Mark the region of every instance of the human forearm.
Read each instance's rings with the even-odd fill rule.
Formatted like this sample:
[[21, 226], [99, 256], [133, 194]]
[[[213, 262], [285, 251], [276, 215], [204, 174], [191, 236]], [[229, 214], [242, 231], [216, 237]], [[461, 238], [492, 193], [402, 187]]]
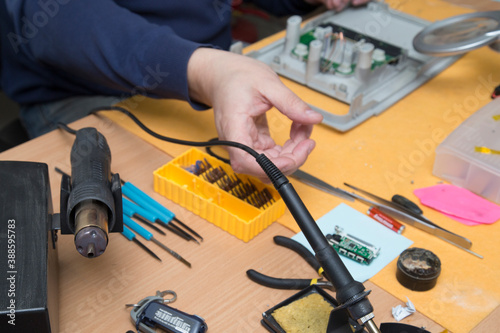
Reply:
[[[90, 87], [94, 93], [114, 90], [124, 95], [141, 94], [154, 97], [188, 98], [186, 70], [188, 61], [192, 53], [200, 44], [189, 41], [178, 36], [170, 27], [153, 24], [140, 15], [120, 6], [110, 0], [74, 0], [63, 3], [53, 1], [57, 6], [49, 11], [40, 7], [41, 2], [25, 0], [25, 1], [8, 2], [10, 13], [15, 23], [13, 34], [19, 36], [18, 43], [14, 45], [18, 52], [22, 52], [35, 62], [50, 70], [55, 74], [52, 79], [56, 87], [59, 79], [78, 93], [78, 86]], [[42, 24], [35, 18], [46, 17]], [[61, 89], [65, 88], [61, 82]]]

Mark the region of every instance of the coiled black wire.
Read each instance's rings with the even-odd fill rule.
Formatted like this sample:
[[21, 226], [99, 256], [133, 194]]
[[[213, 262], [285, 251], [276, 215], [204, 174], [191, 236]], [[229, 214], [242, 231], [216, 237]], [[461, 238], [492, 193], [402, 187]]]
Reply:
[[243, 144], [236, 142], [223, 140], [213, 139], [209, 141], [193, 141], [177, 139], [165, 136], [162, 135], [152, 130], [139, 120], [136, 116], [126, 109], [122, 107], [116, 106], [106, 106], [94, 109], [88, 114], [95, 114], [101, 111], [117, 111], [122, 113], [126, 115], [131, 119], [143, 130], [147, 133], [156, 138], [167, 142], [184, 145], [199, 147], [222, 146], [226, 146], [238, 148], [245, 151], [251, 155], [256, 159], [260, 154], [253, 149]]

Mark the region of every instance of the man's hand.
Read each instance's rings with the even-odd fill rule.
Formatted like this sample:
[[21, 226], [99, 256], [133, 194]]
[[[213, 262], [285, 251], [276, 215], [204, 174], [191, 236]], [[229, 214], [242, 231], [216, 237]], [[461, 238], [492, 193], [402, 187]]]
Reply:
[[353, 6], [357, 6], [365, 4], [369, 2], [371, 0], [317, 0], [304, 0], [308, 3], [313, 5], [317, 5], [321, 4], [326, 6], [327, 9], [332, 9], [337, 11], [341, 11], [351, 3]]
[[[214, 107], [215, 121], [220, 140], [235, 141], [249, 146], [258, 152], [263, 153], [285, 174], [290, 174], [302, 165], [315, 146], [315, 142], [310, 137], [313, 125], [321, 122], [322, 116], [312, 110], [280, 81], [279, 77], [266, 65], [254, 59], [224, 51], [206, 48], [200, 48], [194, 52], [188, 64], [188, 81], [191, 99]], [[270, 135], [265, 113], [273, 106], [292, 120], [289, 140], [282, 146], [276, 144]], [[235, 172], [253, 175], [267, 182], [267, 177], [251, 155], [239, 149], [229, 148], [230, 159], [232, 167]]]

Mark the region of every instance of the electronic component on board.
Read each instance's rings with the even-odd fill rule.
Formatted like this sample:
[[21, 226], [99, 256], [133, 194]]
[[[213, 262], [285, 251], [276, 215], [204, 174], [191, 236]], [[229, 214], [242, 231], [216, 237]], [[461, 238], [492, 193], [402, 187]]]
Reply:
[[360, 8], [347, 8], [341, 11], [327, 11], [302, 24], [301, 16], [288, 17], [285, 37], [256, 50], [245, 53], [250, 57], [268, 64], [277, 74], [341, 102], [349, 104], [349, 112], [338, 114], [335, 107], [329, 108], [327, 98], [310, 107], [324, 116], [323, 123], [343, 132], [356, 126], [371, 117], [379, 114], [452, 64], [459, 56], [444, 57], [439, 59], [417, 52], [412, 45], [413, 37], [431, 23], [390, 8], [388, 4], [373, 1]]
[[378, 256], [380, 252], [380, 248], [366, 242], [344, 232], [343, 229], [338, 226], [335, 226], [335, 233], [326, 235], [327, 240], [339, 254], [363, 264], [369, 264]]
[[337, 73], [345, 75], [354, 74], [357, 66], [373, 70], [378, 67], [388, 64], [395, 65], [403, 58], [404, 50], [401, 48], [354, 31], [350, 29], [331, 23], [327, 23], [319, 26], [301, 35], [298, 43], [291, 51], [291, 56], [307, 63], [310, 46], [313, 41], [319, 41], [322, 43], [321, 54], [321, 72]]

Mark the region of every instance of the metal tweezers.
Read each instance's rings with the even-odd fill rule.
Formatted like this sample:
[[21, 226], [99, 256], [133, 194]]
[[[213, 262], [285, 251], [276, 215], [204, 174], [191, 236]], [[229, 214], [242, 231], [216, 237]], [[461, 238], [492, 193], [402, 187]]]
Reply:
[[302, 182], [315, 188], [334, 195], [339, 197], [351, 201], [355, 201], [352, 195], [344, 190], [333, 186], [314, 176], [299, 169], [292, 174], [290, 176]]
[[445, 229], [439, 226], [423, 216], [424, 215], [419, 215], [407, 210], [401, 206], [370, 193], [348, 184], [344, 183], [345, 185], [366, 195], [378, 201], [378, 202], [373, 201], [355, 193], [344, 191], [353, 197], [367, 204], [375, 206], [384, 213], [390, 216], [435, 236], [453, 245], [482, 259], [483, 256], [471, 251], [472, 242], [468, 239]]

